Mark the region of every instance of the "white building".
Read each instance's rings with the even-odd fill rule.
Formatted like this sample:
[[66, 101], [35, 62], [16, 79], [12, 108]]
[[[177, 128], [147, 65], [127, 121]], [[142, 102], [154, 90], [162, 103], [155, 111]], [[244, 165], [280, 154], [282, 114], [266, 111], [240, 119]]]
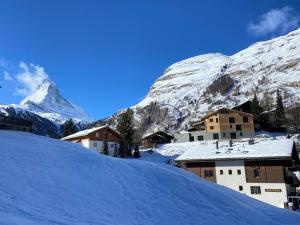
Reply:
[[299, 185], [299, 181], [293, 172], [299, 168], [299, 158], [293, 146], [293, 141], [288, 139], [282, 139], [280, 140], [263, 140], [252, 143], [245, 141], [233, 142], [232, 146], [229, 142], [200, 142], [186, 145], [187, 150], [176, 159], [177, 164], [181, 167], [194, 173], [203, 178], [245, 194], [259, 200], [284, 209], [286, 204], [296, 193], [296, 189]]
[[90, 149], [94, 149], [101, 152], [103, 149], [103, 145], [105, 141], [107, 144], [109, 155], [115, 155], [118, 148], [119, 139], [120, 137], [118, 132], [108, 126], [102, 126], [77, 132], [77, 133], [62, 138], [62, 140], [70, 141], [76, 143], [78, 143], [85, 147]]

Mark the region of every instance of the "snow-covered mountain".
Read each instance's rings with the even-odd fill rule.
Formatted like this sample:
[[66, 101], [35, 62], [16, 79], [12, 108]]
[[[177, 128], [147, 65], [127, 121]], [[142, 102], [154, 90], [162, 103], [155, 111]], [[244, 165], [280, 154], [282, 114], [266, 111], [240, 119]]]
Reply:
[[49, 78], [45, 78], [34, 93], [23, 100], [20, 105], [22, 108], [30, 111], [59, 124], [63, 123], [67, 119], [71, 118], [77, 121], [91, 122], [93, 120], [84, 110], [77, 106], [73, 104], [62, 96], [59, 91], [55, 84]]
[[172, 166], [159, 163], [151, 163], [139, 160], [127, 160], [104, 156], [92, 150], [88, 150], [74, 143], [57, 140], [22, 132], [0, 131], [0, 156], [1, 160], [0, 169], [1, 184], [0, 189], [0, 224], [27, 225], [47, 225], [60, 224], [85, 225], [89, 224], [98, 225], [108, 224], [117, 225], [131, 225], [135, 224], [144, 225], [165, 225], [169, 224], [176, 225], [194, 224], [211, 225], [266, 225], [294, 225], [299, 224], [300, 214], [291, 212], [268, 205], [222, 186], [206, 181], [191, 173]]
[[246, 49], [239, 52], [231, 56], [227, 56], [219, 53], [207, 54], [194, 57], [176, 63], [167, 68], [161, 77], [156, 80], [145, 99], [133, 107], [137, 111], [153, 102], [157, 102], [162, 106], [167, 106], [172, 112], [174, 117], [178, 117], [179, 111], [184, 121], [181, 125], [181, 128], [188, 123], [197, 119], [211, 110], [219, 106], [224, 106], [231, 107], [252, 99], [255, 92], [262, 101], [266, 93], [275, 100], [276, 89], [279, 89], [283, 95], [285, 103], [287, 106], [300, 101], [300, 28], [286, 35], [267, 41], [255, 43]]

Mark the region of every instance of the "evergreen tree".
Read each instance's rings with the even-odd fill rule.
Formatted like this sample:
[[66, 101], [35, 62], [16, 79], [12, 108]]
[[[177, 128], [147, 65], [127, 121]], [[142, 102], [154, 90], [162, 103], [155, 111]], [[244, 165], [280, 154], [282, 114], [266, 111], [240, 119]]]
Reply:
[[260, 118], [261, 112], [262, 114], [262, 109], [259, 103], [256, 93], [255, 92], [253, 100], [251, 102], [250, 107], [250, 111], [253, 115], [254, 117], [254, 121], [255, 123], [259, 123], [261, 122]]
[[277, 88], [277, 97], [276, 102], [275, 119], [275, 123], [277, 127], [285, 127], [286, 125], [286, 120], [287, 122], [285, 111], [281, 94]]
[[66, 121], [63, 125], [63, 137], [65, 137], [69, 135], [73, 134], [77, 132], [76, 125], [71, 118], [70, 119]]
[[118, 121], [117, 129], [120, 134], [121, 138], [120, 143], [120, 153], [119, 153], [121, 157], [124, 157], [125, 155], [130, 157], [132, 156], [131, 149], [133, 145], [134, 129], [134, 121], [133, 112], [131, 109], [127, 109], [124, 113], [122, 113]]
[[105, 155], [108, 155], [109, 154], [108, 145], [107, 141], [105, 140], [103, 143], [102, 148], [102, 152], [101, 153]]
[[264, 111], [269, 111], [267, 112], [271, 111], [273, 103], [273, 99], [274, 101], [273, 97], [269, 91], [268, 87], [267, 89], [266, 87], [264, 94], [263, 92], [263, 99], [262, 104]]

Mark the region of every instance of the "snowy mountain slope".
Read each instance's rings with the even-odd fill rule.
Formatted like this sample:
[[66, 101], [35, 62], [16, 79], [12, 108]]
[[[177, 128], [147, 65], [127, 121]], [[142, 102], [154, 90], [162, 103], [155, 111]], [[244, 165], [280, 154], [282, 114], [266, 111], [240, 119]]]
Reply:
[[159, 164], [154, 164], [138, 160], [127, 160], [103, 156], [73, 143], [56, 140], [21, 132], [0, 131], [0, 156], [1, 160], [0, 169], [1, 182], [0, 189], [0, 224], [10, 225], [39, 224], [83, 225], [90, 224], [96, 225], [100, 224], [127, 225], [137, 224], [142, 225], [150, 224], [173, 225], [191, 224], [212, 225], [222, 224], [227, 225], [294, 225], [299, 224], [300, 214], [280, 209], [267, 205], [228, 189], [203, 180], [192, 174], [177, 168]]
[[[192, 120], [196, 120], [209, 111], [221, 105], [223, 106], [232, 107], [253, 98], [255, 92], [257, 92], [259, 98], [263, 100], [263, 94], [267, 92], [275, 98], [275, 93], [276, 89], [281, 90], [285, 102], [287, 106], [300, 100], [300, 29], [283, 36], [268, 41], [255, 43], [246, 49], [239, 52], [231, 56], [226, 56], [218, 53], [202, 55], [198, 56], [175, 63], [166, 69], [163, 75], [156, 80], [145, 99], [132, 108], [137, 109], [142, 108], [155, 101], [164, 106], [169, 105], [169, 108], [174, 111], [174, 107], [180, 111], [185, 120], [181, 127]], [[225, 77], [229, 78], [225, 81], [221, 79]], [[173, 115], [175, 118], [179, 116]]]
[[91, 122], [93, 120], [84, 110], [73, 104], [62, 96], [59, 91], [55, 84], [49, 78], [45, 78], [38, 88], [34, 93], [23, 100], [20, 105], [23, 108], [30, 111], [59, 124], [63, 123], [66, 120], [71, 118], [77, 121]]

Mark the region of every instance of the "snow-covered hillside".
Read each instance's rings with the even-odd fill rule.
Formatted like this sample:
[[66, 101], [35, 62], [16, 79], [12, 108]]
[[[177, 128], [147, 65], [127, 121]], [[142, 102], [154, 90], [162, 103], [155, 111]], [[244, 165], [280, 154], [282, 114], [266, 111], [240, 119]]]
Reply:
[[0, 175], [1, 179], [0, 190], [0, 224], [11, 225], [36, 225], [44, 224], [79, 225], [96, 224], [131, 225], [135, 224], [144, 225], [148, 224], [175, 225], [191, 224], [212, 225], [226, 224], [245, 225], [294, 225], [299, 224], [300, 214], [277, 208], [267, 205], [225, 188], [205, 181], [192, 174], [177, 168], [161, 164], [154, 164], [139, 160], [127, 160], [103, 156], [98, 153], [86, 149], [76, 144], [20, 132], [0, 131]]
[[39, 115], [52, 121], [60, 124], [67, 120], [71, 118], [77, 121], [91, 122], [93, 120], [84, 110], [73, 104], [62, 96], [59, 91], [55, 84], [49, 78], [45, 78], [36, 91], [31, 95], [27, 97], [21, 102], [20, 106], [25, 109], [35, 113]]
[[[145, 99], [133, 108], [137, 109], [145, 107], [155, 100], [163, 106], [173, 106], [169, 109], [177, 108], [185, 119], [185, 124], [190, 121], [199, 119], [204, 114], [220, 105], [230, 107], [237, 105], [253, 98], [255, 91], [261, 100], [266, 92], [275, 97], [276, 88], [281, 90], [286, 104], [288, 105], [292, 102], [299, 102], [300, 96], [300, 29], [283, 36], [268, 41], [255, 43], [248, 48], [230, 56], [223, 55], [218, 53], [202, 55], [181, 61], [174, 64], [167, 68], [162, 76], [154, 83]], [[228, 79], [222, 83], [224, 76]]]

